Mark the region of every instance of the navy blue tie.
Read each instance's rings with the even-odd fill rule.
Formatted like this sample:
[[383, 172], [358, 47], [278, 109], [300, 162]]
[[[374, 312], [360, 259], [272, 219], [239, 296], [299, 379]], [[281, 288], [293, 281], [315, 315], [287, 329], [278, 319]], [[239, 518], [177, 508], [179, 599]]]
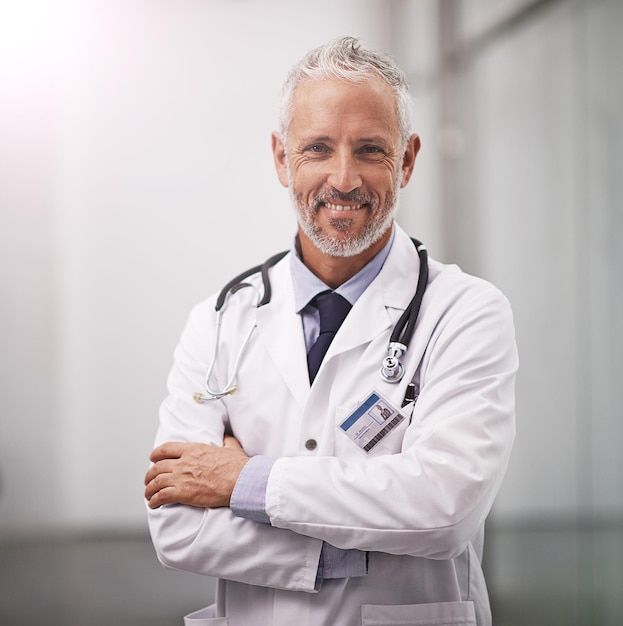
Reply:
[[320, 333], [317, 339], [310, 349], [307, 356], [310, 382], [313, 382], [322, 361], [327, 350], [339, 328], [346, 317], [352, 306], [345, 298], [334, 292], [324, 292], [317, 295], [313, 300], [318, 308], [320, 317]]

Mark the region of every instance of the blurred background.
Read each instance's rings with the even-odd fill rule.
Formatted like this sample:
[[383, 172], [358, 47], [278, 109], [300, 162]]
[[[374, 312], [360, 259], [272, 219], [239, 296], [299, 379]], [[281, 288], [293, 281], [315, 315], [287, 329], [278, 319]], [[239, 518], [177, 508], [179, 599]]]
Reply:
[[183, 614], [209, 603], [214, 581], [160, 568], [147, 537], [142, 484], [172, 353], [190, 308], [242, 270], [289, 246], [295, 225], [287, 194], [274, 175], [270, 145], [281, 83], [289, 67], [310, 48], [344, 33], [361, 37], [367, 45], [392, 53], [408, 73], [415, 101], [414, 126], [423, 144], [412, 181], [404, 193], [398, 220], [411, 234], [425, 241], [433, 256], [491, 280], [507, 294], [515, 311], [521, 367], [518, 383], [518, 433], [513, 459], [489, 522], [485, 561], [496, 626], [618, 625], [623, 621], [623, 403], [618, 386], [623, 378], [623, 117], [623, 2], [616, 0], [365, 0], [0, 0], [0, 620], [1, 624], [177, 625]]

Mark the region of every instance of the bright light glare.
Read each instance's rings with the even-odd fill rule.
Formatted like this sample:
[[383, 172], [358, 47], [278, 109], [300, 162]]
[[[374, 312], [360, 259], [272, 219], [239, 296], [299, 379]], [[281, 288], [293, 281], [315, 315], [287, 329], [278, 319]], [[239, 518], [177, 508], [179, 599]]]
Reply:
[[0, 71], [4, 80], [19, 77], [22, 73], [52, 65], [57, 54], [59, 43], [63, 41], [63, 15], [67, 15], [65, 0], [54, 1], [46, 0], [0, 0]]

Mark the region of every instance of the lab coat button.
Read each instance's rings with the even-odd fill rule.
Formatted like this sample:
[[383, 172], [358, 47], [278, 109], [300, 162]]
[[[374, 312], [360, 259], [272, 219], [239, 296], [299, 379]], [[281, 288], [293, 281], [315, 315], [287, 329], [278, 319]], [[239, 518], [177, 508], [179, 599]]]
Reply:
[[315, 439], [309, 439], [305, 442], [305, 446], [307, 450], [312, 451], [316, 449], [317, 445], [317, 443]]

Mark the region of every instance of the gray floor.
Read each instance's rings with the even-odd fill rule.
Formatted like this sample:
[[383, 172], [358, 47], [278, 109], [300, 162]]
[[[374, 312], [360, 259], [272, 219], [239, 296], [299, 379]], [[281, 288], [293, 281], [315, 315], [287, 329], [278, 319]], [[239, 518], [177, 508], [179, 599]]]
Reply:
[[[182, 615], [210, 603], [213, 593], [213, 580], [185, 573], [168, 571], [161, 567], [146, 536], [127, 537], [96, 537], [0, 543], [0, 625], [5, 626], [169, 626], [182, 625]], [[488, 529], [485, 562], [492, 600], [495, 626], [621, 626], [623, 622], [623, 531], [619, 528], [583, 529], [494, 529]]]
[[495, 626], [623, 626], [623, 525], [618, 519], [602, 522], [579, 522], [574, 525], [564, 524], [538, 524], [512, 528], [488, 527], [484, 563], [492, 604]]
[[164, 569], [158, 562], [148, 537], [132, 537], [88, 538], [68, 540], [31, 541], [0, 545], [0, 625], [5, 626], [161, 626], [181, 625], [183, 615], [210, 603], [213, 596], [214, 581], [208, 578]]

